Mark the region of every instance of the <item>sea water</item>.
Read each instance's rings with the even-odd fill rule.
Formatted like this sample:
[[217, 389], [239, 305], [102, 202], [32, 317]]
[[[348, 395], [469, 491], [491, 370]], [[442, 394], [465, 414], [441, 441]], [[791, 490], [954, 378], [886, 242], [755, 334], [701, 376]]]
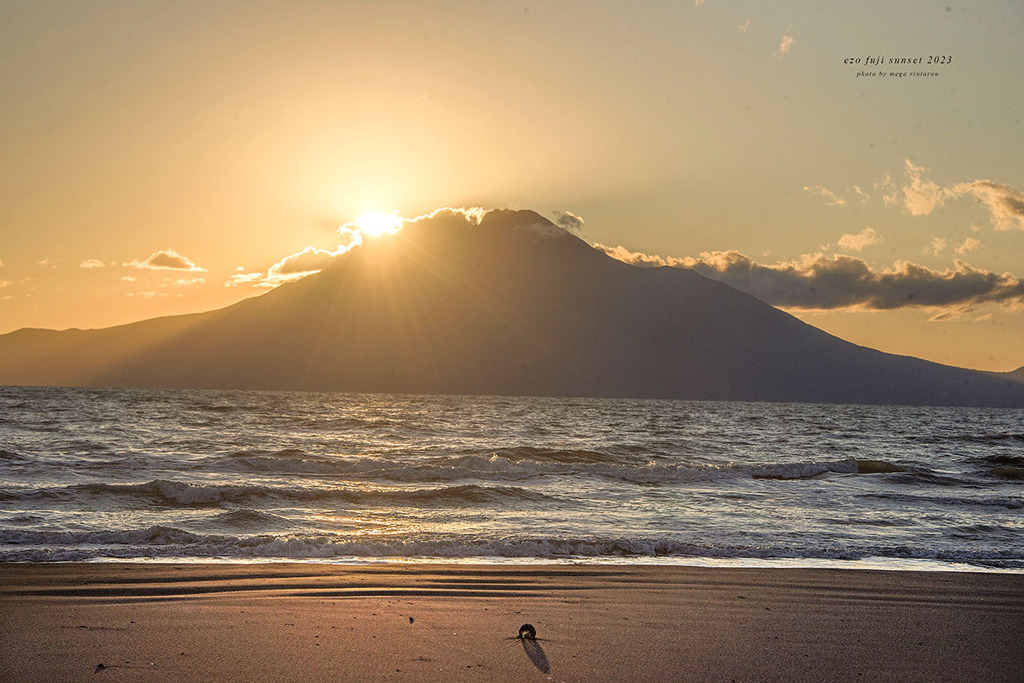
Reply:
[[606, 399], [330, 394], [233, 391], [82, 389], [0, 387], [0, 561], [142, 560], [227, 561], [311, 560], [348, 562], [415, 561], [762, 563], [1024, 571], [1024, 410]]

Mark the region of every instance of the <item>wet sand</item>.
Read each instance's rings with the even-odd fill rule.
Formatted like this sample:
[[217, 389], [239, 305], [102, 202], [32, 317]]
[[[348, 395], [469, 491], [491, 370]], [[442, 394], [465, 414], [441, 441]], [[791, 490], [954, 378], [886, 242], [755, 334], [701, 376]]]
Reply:
[[[1010, 574], [612, 566], [380, 565], [359, 567], [303, 564], [242, 565], [0, 564], [0, 681], [344, 681], [349, 680], [492, 681], [1015, 681], [1024, 680], [1020, 635], [1024, 622], [1024, 575]], [[516, 638], [524, 622], [536, 626], [537, 641]]]

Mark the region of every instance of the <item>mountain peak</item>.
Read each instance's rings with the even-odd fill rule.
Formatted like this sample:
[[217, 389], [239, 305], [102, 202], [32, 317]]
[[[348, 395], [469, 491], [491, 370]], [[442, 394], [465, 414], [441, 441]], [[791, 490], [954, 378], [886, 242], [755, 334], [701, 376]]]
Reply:
[[527, 210], [499, 209], [487, 212], [483, 217], [480, 223], [481, 228], [524, 230], [531, 231], [543, 237], [560, 237], [570, 234], [565, 230], [535, 211]]
[[451, 209], [441, 209], [429, 215], [405, 222], [402, 229], [398, 234], [410, 239], [420, 240], [454, 239], [463, 240], [469, 235], [506, 235], [510, 233], [524, 233], [549, 238], [560, 238], [572, 235], [533, 210], [499, 209], [480, 212], [473, 210]]

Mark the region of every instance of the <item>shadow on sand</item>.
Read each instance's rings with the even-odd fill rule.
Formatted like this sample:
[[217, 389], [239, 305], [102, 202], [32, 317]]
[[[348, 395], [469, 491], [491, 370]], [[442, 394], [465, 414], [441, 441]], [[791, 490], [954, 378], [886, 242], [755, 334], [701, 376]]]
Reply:
[[550, 666], [547, 658], [541, 646], [535, 639], [527, 638], [521, 638], [522, 645], [525, 652], [533, 664], [542, 672], [546, 674], [550, 673]]

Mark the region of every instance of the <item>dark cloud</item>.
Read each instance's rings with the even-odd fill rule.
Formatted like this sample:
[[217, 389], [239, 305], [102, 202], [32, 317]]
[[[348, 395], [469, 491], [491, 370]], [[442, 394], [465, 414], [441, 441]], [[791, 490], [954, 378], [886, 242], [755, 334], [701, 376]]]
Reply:
[[626, 262], [649, 266], [666, 265], [692, 269], [707, 277], [724, 282], [778, 307], [823, 310], [853, 308], [876, 310], [889, 310], [907, 307], [950, 307], [989, 303], [1024, 303], [1024, 281], [1009, 274], [999, 274], [977, 269], [958, 259], [954, 268], [940, 271], [907, 261], [896, 261], [890, 269], [873, 270], [861, 259], [844, 255], [827, 256], [821, 253], [806, 255], [796, 260], [768, 265], [757, 264], [749, 257], [736, 251], [702, 253], [698, 258], [667, 259], [628, 251], [621, 247], [612, 248], [595, 245], [610, 255]]
[[556, 224], [566, 230], [573, 233], [580, 233], [585, 223], [582, 218], [568, 211], [553, 212], [556, 219]]

